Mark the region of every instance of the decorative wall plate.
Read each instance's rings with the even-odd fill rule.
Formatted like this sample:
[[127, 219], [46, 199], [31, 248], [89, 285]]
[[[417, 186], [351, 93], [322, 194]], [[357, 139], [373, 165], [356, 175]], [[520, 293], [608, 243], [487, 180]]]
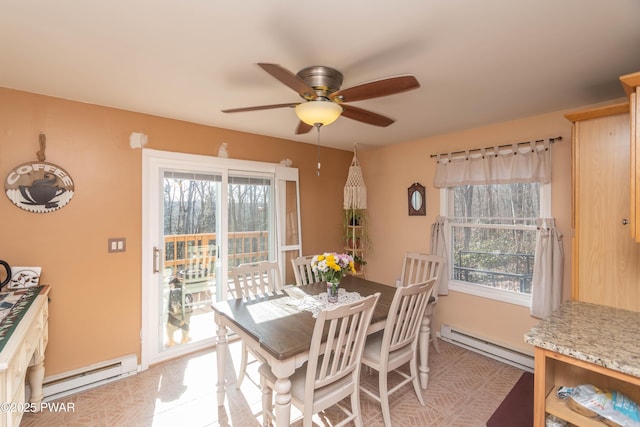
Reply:
[[57, 210], [68, 204], [74, 194], [74, 182], [68, 173], [59, 166], [43, 161], [36, 161], [22, 164], [9, 172], [5, 181], [5, 192], [8, 198], [17, 206], [30, 212], [45, 213]]

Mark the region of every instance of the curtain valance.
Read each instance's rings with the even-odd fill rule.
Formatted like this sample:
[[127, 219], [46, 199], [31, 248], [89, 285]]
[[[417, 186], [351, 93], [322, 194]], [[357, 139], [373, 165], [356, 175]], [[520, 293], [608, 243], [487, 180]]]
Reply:
[[437, 166], [434, 181], [434, 187], [439, 188], [453, 187], [463, 185], [499, 184], [521, 182], [534, 182], [549, 183], [551, 179], [551, 140], [544, 140], [521, 144], [513, 144], [509, 150], [497, 146], [492, 148], [483, 148], [479, 150], [468, 150], [459, 156], [452, 153], [437, 155]]

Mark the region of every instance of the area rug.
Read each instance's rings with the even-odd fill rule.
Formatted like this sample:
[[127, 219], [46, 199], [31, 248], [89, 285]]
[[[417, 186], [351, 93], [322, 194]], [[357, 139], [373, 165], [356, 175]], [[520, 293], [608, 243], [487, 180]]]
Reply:
[[533, 407], [534, 377], [532, 373], [526, 372], [525, 371], [499, 406], [486, 423], [486, 427], [533, 427]]

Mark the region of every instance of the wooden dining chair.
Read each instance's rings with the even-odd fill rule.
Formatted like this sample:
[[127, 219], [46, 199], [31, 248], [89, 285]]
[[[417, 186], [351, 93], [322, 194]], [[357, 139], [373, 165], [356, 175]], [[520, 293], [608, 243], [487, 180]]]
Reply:
[[[303, 414], [303, 427], [312, 427], [312, 418], [314, 414], [336, 405], [348, 416], [333, 426], [342, 426], [352, 421], [358, 426], [362, 426], [362, 416], [360, 408], [359, 388], [361, 356], [372, 314], [380, 294], [376, 293], [370, 296], [348, 304], [339, 304], [332, 308], [319, 311], [312, 336], [308, 362], [296, 370], [290, 379], [291, 383], [291, 401]], [[272, 406], [272, 391], [275, 386], [276, 378], [267, 364], [262, 364], [259, 369], [263, 391], [263, 408], [264, 424], [268, 425], [269, 421], [273, 419]], [[350, 396], [351, 406], [350, 410], [338, 402]]]
[[[436, 307], [438, 299], [438, 280], [441, 276], [444, 265], [444, 257], [416, 252], [407, 252], [404, 257], [403, 268], [400, 282], [401, 286], [406, 286], [413, 283], [419, 283], [433, 278], [437, 279], [428, 305], [425, 311], [425, 316], [428, 321], [425, 326], [431, 328], [435, 314]], [[435, 333], [430, 333], [430, 341], [433, 345], [437, 353], [441, 353]]]
[[[409, 382], [413, 383], [414, 389], [421, 405], [425, 406], [420, 390], [417, 361], [418, 335], [422, 319], [429, 299], [433, 291], [436, 279], [432, 278], [424, 282], [397, 288], [390, 307], [385, 329], [368, 336], [366, 342], [362, 357], [362, 364], [378, 372], [379, 394], [361, 385], [361, 390], [381, 404], [384, 422], [386, 427], [391, 427], [391, 419], [389, 403], [389, 395], [393, 393]], [[403, 378], [401, 382], [389, 389], [388, 384], [388, 374], [394, 371]], [[397, 370], [409, 362], [410, 374]]]
[[297, 286], [307, 285], [311, 283], [316, 283], [321, 281], [321, 277], [312, 270], [311, 263], [314, 256], [301, 256], [291, 260], [294, 272], [295, 280]]
[[[232, 267], [231, 272], [233, 279], [233, 288], [231, 292], [234, 298], [239, 299], [251, 299], [278, 290], [282, 290], [282, 282], [279, 267], [277, 261], [261, 261], [261, 262], [242, 264], [236, 267]], [[241, 359], [236, 386], [239, 390], [245, 376], [248, 363], [248, 358], [249, 352], [254, 357], [254, 361], [264, 362], [264, 359], [255, 351], [253, 351], [243, 340]]]

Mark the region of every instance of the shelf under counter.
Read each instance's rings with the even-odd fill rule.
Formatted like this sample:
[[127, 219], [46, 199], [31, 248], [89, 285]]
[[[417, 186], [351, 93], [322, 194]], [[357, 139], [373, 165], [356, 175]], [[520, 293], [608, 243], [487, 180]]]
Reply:
[[568, 407], [565, 401], [557, 397], [557, 391], [559, 387], [554, 387], [546, 398], [546, 412], [562, 419], [574, 425], [585, 427], [603, 427], [602, 421], [584, 416], [575, 412]]
[[640, 334], [640, 313], [582, 302], [574, 301], [562, 304], [558, 309], [525, 334], [525, 341], [535, 346], [534, 409], [534, 426], [544, 427], [545, 413], [551, 413], [577, 425], [594, 425], [591, 420], [578, 414], [559, 404], [554, 396], [556, 386], [575, 386], [581, 384], [592, 384], [604, 389], [617, 390], [636, 401], [640, 401], [640, 347], [637, 342], [637, 338]]

